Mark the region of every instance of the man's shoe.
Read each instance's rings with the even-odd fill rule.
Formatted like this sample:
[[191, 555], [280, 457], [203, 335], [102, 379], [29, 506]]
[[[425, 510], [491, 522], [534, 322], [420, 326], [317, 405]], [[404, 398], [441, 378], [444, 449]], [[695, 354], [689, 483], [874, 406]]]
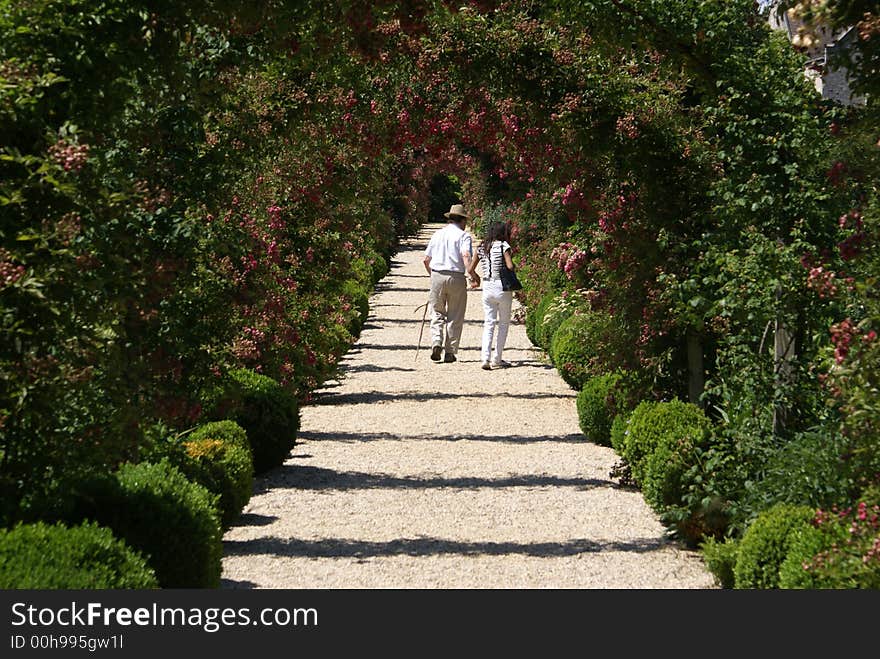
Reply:
[[509, 363], [504, 361], [500, 361], [502, 362], [492, 362], [491, 366], [494, 370], [495, 369], [505, 368], [509, 366]]
[[433, 346], [432, 349], [431, 355], [430, 357], [432, 361], [439, 362], [441, 358], [441, 346]]
[[484, 362], [481, 367], [484, 370], [491, 370], [492, 367], [491, 367], [489, 362]]
[[444, 363], [452, 363], [457, 361], [457, 360], [454, 354], [448, 353], [447, 353], [444, 358]]

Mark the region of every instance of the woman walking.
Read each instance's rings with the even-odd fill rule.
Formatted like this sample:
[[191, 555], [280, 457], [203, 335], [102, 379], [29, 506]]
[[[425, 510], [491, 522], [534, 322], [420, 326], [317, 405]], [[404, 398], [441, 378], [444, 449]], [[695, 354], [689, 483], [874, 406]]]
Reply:
[[[502, 355], [509, 328], [510, 322], [513, 292], [503, 290], [501, 278], [501, 270], [504, 266], [513, 271], [513, 264], [510, 251], [508, 224], [501, 222], [492, 222], [486, 230], [485, 238], [477, 250], [477, 258], [472, 259], [467, 272], [475, 282], [479, 283], [480, 278], [476, 272], [477, 262], [483, 262], [482, 300], [484, 311], [484, 322], [481, 358], [483, 370], [503, 367]], [[492, 349], [493, 337], [495, 341], [494, 353]]]

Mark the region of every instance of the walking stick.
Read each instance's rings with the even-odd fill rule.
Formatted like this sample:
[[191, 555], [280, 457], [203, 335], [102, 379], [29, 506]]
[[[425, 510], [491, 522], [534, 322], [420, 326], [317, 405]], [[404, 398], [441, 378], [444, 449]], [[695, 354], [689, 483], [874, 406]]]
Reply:
[[423, 307], [424, 307], [423, 319], [422, 319], [417, 347], [414, 360], [417, 360], [424, 329], [425, 322], [428, 308], [430, 300], [425, 303], [415, 308], [414, 312], [416, 312]]

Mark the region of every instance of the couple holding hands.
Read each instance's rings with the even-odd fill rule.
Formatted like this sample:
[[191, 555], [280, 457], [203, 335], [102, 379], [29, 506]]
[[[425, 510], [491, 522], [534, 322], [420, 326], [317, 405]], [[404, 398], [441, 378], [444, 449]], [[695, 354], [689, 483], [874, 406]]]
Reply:
[[441, 362], [441, 351], [445, 363], [455, 362], [460, 340], [467, 303], [467, 289], [466, 274], [470, 277], [472, 289], [480, 286], [481, 276], [477, 274], [477, 265], [482, 262], [482, 299], [484, 311], [484, 322], [481, 353], [482, 369], [489, 370], [504, 366], [502, 355], [510, 323], [513, 293], [519, 282], [511, 286], [507, 281], [514, 269], [510, 251], [508, 224], [500, 222], [491, 223], [486, 229], [484, 238], [474, 254], [471, 236], [464, 230], [470, 218], [462, 205], [455, 204], [446, 215], [448, 225], [434, 233], [427, 246], [423, 263], [432, 280], [428, 306], [431, 312], [431, 360]]

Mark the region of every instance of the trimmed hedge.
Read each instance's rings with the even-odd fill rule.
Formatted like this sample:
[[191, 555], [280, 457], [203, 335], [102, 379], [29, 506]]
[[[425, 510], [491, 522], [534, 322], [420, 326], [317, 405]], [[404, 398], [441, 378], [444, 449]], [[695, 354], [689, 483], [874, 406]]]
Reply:
[[162, 434], [141, 451], [140, 461], [156, 463], [166, 459], [190, 480], [203, 486], [218, 497], [217, 508], [224, 528], [231, 526], [249, 501], [253, 488], [254, 471], [251, 450], [245, 431], [232, 420], [206, 423], [180, 438]]
[[833, 581], [825, 578], [813, 569], [806, 569], [812, 566], [815, 557], [822, 552], [828, 551], [835, 542], [844, 542], [846, 537], [842, 529], [836, 536], [829, 533], [824, 529], [820, 529], [813, 526], [803, 526], [793, 530], [790, 538], [789, 549], [779, 568], [779, 588], [788, 589], [808, 589], [835, 588]]
[[357, 312], [352, 318], [348, 326], [349, 331], [353, 337], [358, 337], [369, 315], [369, 295], [362, 284], [352, 278], [344, 282], [342, 286], [342, 294]]
[[[698, 406], [675, 399], [669, 402], [642, 402], [633, 411], [630, 417], [624, 442], [623, 456], [632, 467], [634, 479], [645, 489], [646, 485], [655, 499], [666, 489], [663, 484], [667, 479], [666, 469], [658, 459], [649, 460], [659, 450], [663, 458], [668, 459], [674, 455], [681, 441], [686, 453], [690, 453], [694, 439], [701, 438], [704, 433], [712, 424]], [[674, 473], [670, 473], [668, 477], [675, 477], [683, 465], [677, 465]], [[655, 470], [653, 476], [648, 476], [651, 469]]]
[[537, 340], [537, 345], [550, 352], [552, 340], [560, 326], [566, 320], [574, 313], [571, 307], [558, 305], [561, 299], [559, 296], [550, 296], [546, 299], [546, 305], [543, 311], [536, 319], [535, 333]]
[[204, 487], [190, 481], [166, 459], [159, 463], [124, 463], [112, 478], [93, 482], [88, 498], [81, 502], [82, 516], [91, 518], [110, 529], [130, 546], [143, 553], [155, 571], [159, 585], [164, 588], [216, 588], [220, 582], [222, 552], [220, 519], [217, 510], [217, 498]]
[[614, 397], [614, 391], [622, 376], [618, 373], [597, 376], [589, 379], [578, 394], [576, 403], [580, 429], [587, 438], [595, 443], [606, 446], [610, 445], [610, 432], [612, 420], [616, 415], [616, 401]]
[[602, 346], [607, 344], [607, 339], [615, 330], [611, 317], [607, 314], [599, 312], [573, 313], [561, 323], [550, 341], [550, 355], [553, 363], [565, 381], [574, 389], [581, 390], [591, 376], [595, 374], [595, 363]]
[[219, 504], [222, 525], [227, 529], [237, 519], [250, 499], [252, 493], [254, 472], [252, 455], [245, 431], [233, 421], [220, 421], [203, 425], [184, 438], [183, 443], [188, 459], [180, 468], [189, 479], [202, 485], [214, 494], [219, 495]]
[[813, 524], [793, 531], [789, 551], [779, 570], [780, 587], [786, 588], [829, 589], [880, 589], [880, 566], [878, 524], [880, 517], [880, 487], [875, 485], [866, 489], [852, 506], [819, 513], [814, 517]]
[[613, 420], [619, 415], [631, 410], [635, 388], [628, 373], [618, 372], [589, 378], [576, 399], [580, 427], [585, 436], [592, 441], [604, 446], [611, 446], [611, 431]]
[[52, 525], [39, 522], [34, 524], [21, 524], [9, 530], [0, 530], [0, 589], [145, 589], [158, 587], [155, 573], [142, 556], [113, 535], [110, 529], [90, 523], [69, 527], [59, 523]]
[[245, 430], [252, 452], [255, 473], [260, 473], [282, 464], [295, 444], [295, 438], [299, 428], [299, 408], [297, 400], [272, 379], [244, 368], [230, 371], [226, 389], [216, 394], [206, 407], [211, 410], [208, 416], [214, 420], [228, 419], [234, 421]]
[[389, 259], [382, 255], [374, 251], [374, 259], [372, 265], [372, 282], [374, 286], [376, 284], [381, 280], [389, 273], [390, 269]]
[[664, 512], [668, 507], [676, 505], [682, 502], [685, 489], [685, 473], [695, 464], [698, 449], [707, 446], [710, 440], [711, 421], [697, 407], [698, 413], [691, 410], [684, 411], [673, 407], [665, 407], [663, 411], [666, 418], [660, 417], [659, 424], [668, 421], [667, 431], [660, 439], [652, 453], [647, 457], [642, 485], [646, 501], [658, 512]]
[[610, 430], [610, 442], [612, 447], [617, 452], [619, 456], [623, 457], [625, 452], [625, 443], [628, 430], [628, 424], [631, 413], [619, 414], [614, 417]]
[[724, 542], [719, 542], [710, 536], [701, 546], [704, 560], [709, 570], [713, 575], [717, 584], [723, 589], [734, 589], [735, 581], [734, 571], [739, 550], [738, 542], [730, 538], [726, 538]]
[[539, 339], [539, 328], [544, 319], [545, 314], [548, 307], [556, 297], [552, 294], [544, 297], [532, 308], [528, 308], [526, 314], [525, 326], [527, 335], [532, 344], [538, 347], [542, 345]]
[[[632, 413], [623, 440], [623, 456], [631, 467], [633, 479], [641, 488], [646, 501], [680, 537], [690, 544], [695, 544], [705, 536], [719, 534], [727, 523], [723, 500], [715, 496], [701, 496], [694, 500], [694, 488], [699, 489], [700, 477], [699, 473], [700, 457], [712, 444], [711, 422], [697, 406], [677, 400], [669, 402], [642, 402]], [[622, 439], [615, 437], [614, 441], [620, 443]]]
[[780, 568], [788, 555], [797, 532], [808, 527], [814, 516], [814, 510], [808, 507], [785, 504], [778, 504], [760, 514], [748, 528], [743, 536], [734, 569], [735, 587], [739, 589], [771, 589], [778, 588], [780, 584]]

